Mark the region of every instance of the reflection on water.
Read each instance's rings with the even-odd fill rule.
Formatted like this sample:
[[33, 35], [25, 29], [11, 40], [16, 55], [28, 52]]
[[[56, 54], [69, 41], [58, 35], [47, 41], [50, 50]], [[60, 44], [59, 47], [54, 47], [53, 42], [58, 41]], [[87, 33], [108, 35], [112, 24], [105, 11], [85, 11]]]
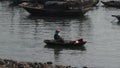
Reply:
[[[85, 33], [81, 31], [88, 30], [88, 31], [85, 32], [86, 35], [86, 32], [89, 32], [89, 30], [91, 26], [87, 24], [89, 24], [88, 22], [84, 23], [82, 23], [88, 19], [86, 15], [86, 17], [56, 17], [46, 16], [48, 17], [44, 16], [39, 16], [39, 17], [28, 15], [30, 16], [24, 17], [21, 15], [20, 18], [21, 19], [19, 23], [19, 25], [23, 25], [20, 27], [24, 28], [23, 24], [24, 25], [27, 25], [27, 28], [29, 24], [30, 28], [32, 24], [32, 26], [34, 25], [35, 32], [40, 32], [40, 30], [43, 31], [47, 30], [47, 32], [50, 32], [51, 37], [56, 29], [59, 29], [63, 32], [61, 32], [64, 38], [67, 39], [77, 39], [82, 38], [77, 35], [85, 35], [83, 34]], [[88, 27], [88, 28], [83, 29], [85, 28], [82, 27]], [[90, 33], [87, 33], [88, 34]]]
[[60, 62], [59, 55], [60, 55], [60, 51], [67, 50], [80, 50], [81, 51], [81, 55], [86, 49], [85, 46], [77, 47], [68, 47], [70, 48], [66, 47], [67, 48], [59, 47], [55, 47], [57, 46], [53, 47], [52, 45], [52, 47], [48, 45], [45, 45], [45, 48], [48, 48], [49, 50], [49, 48], [54, 50], [54, 56], [55, 62]]
[[[114, 21], [112, 20], [116, 19], [110, 16], [113, 15], [120, 14], [120, 9], [114, 8], [110, 8], [102, 7], [101, 5], [94, 9], [86, 13], [84, 17], [62, 17], [40, 16], [38, 17], [29, 15], [29, 13], [24, 10], [24, 9], [17, 6], [15, 7], [9, 7], [10, 2], [8, 1], [3, 1], [1, 2], [0, 3], [0, 57], [3, 58], [8, 58], [17, 60], [22, 61], [35, 61], [42, 62], [51, 61], [56, 64], [70, 65], [77, 66], [81, 67], [85, 65], [85, 66], [99, 68], [119, 68], [119, 63], [120, 57], [119, 59], [120, 53], [120, 46], [119, 48], [120, 41], [119, 43], [120, 37], [119, 38], [120, 33], [120, 25]], [[54, 32], [57, 28], [61, 30], [61, 36], [62, 36], [67, 40], [75, 40], [81, 38], [82, 38], [88, 41], [85, 45], [85, 50], [78, 49], [52, 48], [45, 48], [45, 44], [42, 40], [49, 39], [53, 39]]]

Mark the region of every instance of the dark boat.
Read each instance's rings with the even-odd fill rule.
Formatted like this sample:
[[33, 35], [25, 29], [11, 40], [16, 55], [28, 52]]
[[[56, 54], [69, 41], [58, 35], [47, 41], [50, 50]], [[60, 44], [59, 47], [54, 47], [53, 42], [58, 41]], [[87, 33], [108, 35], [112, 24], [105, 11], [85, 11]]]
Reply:
[[78, 50], [85, 51], [86, 49], [86, 47], [85, 46], [73, 47], [69, 47], [57, 46], [53, 45], [55, 46], [47, 45], [45, 45], [44, 48], [57, 49], [59, 49], [64, 50], [62, 49], [69, 50]]
[[120, 23], [120, 15], [112, 15], [112, 17], [116, 17]]
[[83, 41], [83, 39], [81, 39], [73, 41], [69, 40], [64, 40], [64, 42], [54, 41], [56, 40], [44, 40], [45, 43], [50, 46], [54, 46], [65, 47], [80, 47], [84, 46], [84, 44], [88, 41]]
[[111, 7], [115, 7], [120, 8], [120, 1], [105, 1], [107, 2], [100, 1], [106, 6]]
[[27, 4], [23, 3], [19, 5], [22, 7], [32, 15], [61, 15], [59, 16], [63, 15], [65, 16], [66, 15], [83, 15], [92, 8], [90, 7], [82, 7], [82, 4], [78, 2], [72, 1], [48, 1], [44, 4], [36, 4], [38, 5], [31, 3], [25, 3]]

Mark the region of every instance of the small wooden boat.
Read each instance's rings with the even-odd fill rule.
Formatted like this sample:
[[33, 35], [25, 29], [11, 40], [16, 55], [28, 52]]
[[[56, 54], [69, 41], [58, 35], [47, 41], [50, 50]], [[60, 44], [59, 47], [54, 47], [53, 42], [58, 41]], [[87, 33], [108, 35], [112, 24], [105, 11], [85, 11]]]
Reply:
[[115, 7], [120, 8], [120, 1], [109, 1], [105, 2], [101, 1], [105, 6], [111, 7]]
[[120, 23], [120, 15], [112, 15], [112, 17], [116, 17]]
[[80, 47], [84, 46], [84, 44], [88, 41], [83, 41], [83, 39], [81, 39], [73, 41], [69, 40], [64, 40], [64, 42], [61, 42], [53, 40], [44, 40], [45, 43], [50, 46], [55, 46], [68, 47]]
[[73, 1], [74, 2], [70, 1], [71, 2], [67, 1], [48, 1], [44, 4], [36, 4], [38, 5], [31, 3], [23, 3], [18, 6], [20, 6], [30, 13], [30, 14], [35, 15], [65, 15], [63, 16], [68, 15], [81, 15], [81, 16], [85, 14], [87, 11], [91, 10], [91, 7], [83, 7], [81, 3]]
[[68, 47], [58, 46], [54, 45], [54, 46], [49, 45], [45, 45], [44, 48], [56, 49], [61, 50], [65, 49], [66, 50], [78, 50], [85, 51], [86, 49], [86, 47], [85, 46], [73, 47]]

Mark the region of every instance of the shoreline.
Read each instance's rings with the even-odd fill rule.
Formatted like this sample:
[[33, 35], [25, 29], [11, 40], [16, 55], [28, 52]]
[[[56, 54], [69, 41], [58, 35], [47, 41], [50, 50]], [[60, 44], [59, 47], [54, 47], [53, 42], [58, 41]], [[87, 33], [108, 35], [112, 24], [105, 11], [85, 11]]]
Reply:
[[[27, 62], [23, 61], [25, 62], [21, 61], [20, 62], [10, 59], [1, 59], [0, 57], [0, 68], [79, 68], [77, 67], [68, 66], [60, 65], [56, 65], [51, 62], [41, 63], [43, 62]], [[88, 67], [84, 67], [82, 68], [86, 68]]]

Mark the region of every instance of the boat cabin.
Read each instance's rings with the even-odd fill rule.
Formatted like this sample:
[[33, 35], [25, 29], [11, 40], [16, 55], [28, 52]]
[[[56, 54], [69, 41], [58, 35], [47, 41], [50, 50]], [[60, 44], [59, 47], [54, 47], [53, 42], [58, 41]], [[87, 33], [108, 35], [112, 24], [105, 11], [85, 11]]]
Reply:
[[44, 8], [55, 9], [81, 9], [82, 5], [81, 3], [74, 1], [47, 1], [44, 6]]

